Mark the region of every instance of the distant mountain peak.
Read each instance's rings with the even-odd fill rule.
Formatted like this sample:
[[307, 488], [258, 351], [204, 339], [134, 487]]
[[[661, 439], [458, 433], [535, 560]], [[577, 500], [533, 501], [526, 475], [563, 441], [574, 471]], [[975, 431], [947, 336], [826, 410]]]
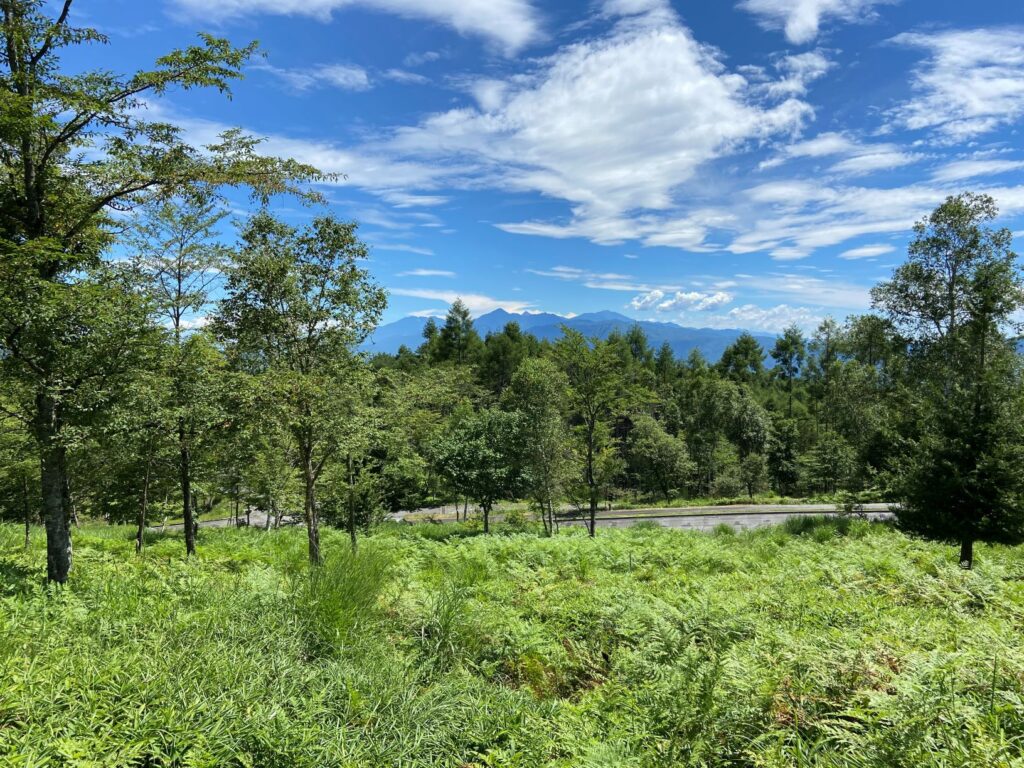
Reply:
[[[590, 336], [605, 338], [612, 332], [626, 332], [634, 325], [640, 326], [646, 334], [650, 345], [656, 349], [667, 342], [677, 358], [684, 359], [696, 348], [710, 361], [718, 360], [725, 348], [744, 332], [740, 329], [691, 328], [668, 322], [637, 320], [611, 310], [590, 312], [571, 317], [542, 312], [514, 313], [501, 308], [497, 308], [474, 319], [474, 326], [481, 337], [501, 332], [510, 321], [518, 323], [522, 331], [547, 340], [554, 340], [561, 337], [563, 327], [568, 327]], [[379, 327], [361, 347], [368, 352], [394, 354], [402, 344], [415, 350], [422, 342], [422, 333], [426, 318], [410, 316]], [[751, 333], [767, 351], [775, 341], [774, 335]]]
[[626, 322], [631, 324], [641, 322], [617, 312], [605, 310], [583, 313], [573, 318], [574, 320], [607, 321], [617, 321]]

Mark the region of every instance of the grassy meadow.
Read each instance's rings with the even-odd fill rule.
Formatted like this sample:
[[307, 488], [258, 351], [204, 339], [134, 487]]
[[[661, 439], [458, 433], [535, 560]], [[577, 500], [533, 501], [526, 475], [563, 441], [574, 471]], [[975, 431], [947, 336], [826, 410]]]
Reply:
[[1024, 549], [982, 546], [975, 572], [958, 570], [953, 548], [914, 540], [883, 526], [848, 520], [802, 520], [780, 528], [737, 534], [726, 528], [706, 535], [641, 527], [600, 532], [595, 541], [573, 531], [552, 539], [506, 529], [493, 536], [476, 536], [468, 526], [393, 526], [361, 541], [355, 556], [340, 531], [325, 533], [326, 565], [312, 574], [306, 564], [304, 531], [203, 530], [197, 559], [186, 563], [178, 535], [153, 535], [142, 558], [135, 556], [129, 527], [87, 526], [76, 532], [75, 568], [65, 588], [44, 585], [46, 551], [39, 531], [25, 552], [21, 528], [0, 526], [0, 764], [7, 766], [405, 766], [590, 766], [1021, 766], [1024, 731]]

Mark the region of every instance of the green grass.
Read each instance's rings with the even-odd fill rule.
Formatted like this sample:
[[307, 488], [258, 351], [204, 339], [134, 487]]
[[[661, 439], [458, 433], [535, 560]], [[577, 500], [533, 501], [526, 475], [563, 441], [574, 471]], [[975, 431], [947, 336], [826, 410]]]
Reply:
[[498, 528], [503, 535], [478, 536], [472, 526], [388, 526], [350, 553], [342, 533], [324, 535], [327, 564], [313, 576], [305, 565], [304, 531], [202, 530], [196, 560], [182, 561], [180, 534], [151, 534], [144, 558], [133, 556], [130, 528], [87, 527], [77, 532], [74, 576], [64, 589], [45, 587], [42, 532], [24, 553], [20, 528], [0, 525], [0, 766], [560, 766], [1021, 766], [1024, 731], [1024, 551], [980, 546], [976, 571], [960, 571], [951, 547], [920, 542], [865, 521], [816, 519], [744, 534], [723, 527], [709, 534], [643, 528], [601, 531], [595, 541], [574, 530], [551, 540]]

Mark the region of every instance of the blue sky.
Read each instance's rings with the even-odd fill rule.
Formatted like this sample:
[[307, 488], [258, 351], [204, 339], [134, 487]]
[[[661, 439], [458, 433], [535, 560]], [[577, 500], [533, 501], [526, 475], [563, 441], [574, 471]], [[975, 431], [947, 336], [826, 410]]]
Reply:
[[[71, 62], [128, 72], [173, 47], [189, 44], [200, 29], [228, 37], [237, 44], [259, 39], [263, 56], [252, 63], [230, 102], [214, 93], [171, 94], [150, 106], [152, 113], [178, 125], [199, 144], [232, 125], [266, 138], [265, 151], [296, 157], [347, 177], [323, 188], [335, 214], [361, 222], [361, 235], [373, 246], [372, 271], [392, 295], [386, 321], [410, 314], [440, 314], [457, 294], [478, 314], [497, 307], [568, 314], [603, 309], [687, 325], [776, 331], [792, 321], [809, 328], [828, 313], [839, 318], [869, 308], [868, 290], [902, 260], [909, 227], [947, 195], [966, 189], [993, 193], [1003, 210], [1003, 224], [1024, 235], [1024, 17], [1019, 0], [689, 0], [599, 0], [595, 2], [516, 0], [95, 0], [79, 3], [76, 21], [100, 27], [112, 41]], [[284, 201], [282, 213], [296, 222], [314, 214]]]

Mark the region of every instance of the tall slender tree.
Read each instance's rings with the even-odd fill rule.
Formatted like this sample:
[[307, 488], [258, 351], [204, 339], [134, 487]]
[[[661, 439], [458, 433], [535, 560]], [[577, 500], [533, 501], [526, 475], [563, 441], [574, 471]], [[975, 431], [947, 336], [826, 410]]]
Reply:
[[788, 402], [787, 413], [790, 419], [793, 415], [793, 400], [795, 381], [801, 370], [806, 356], [806, 344], [803, 334], [797, 326], [793, 325], [784, 330], [783, 335], [777, 339], [771, 353], [772, 358], [776, 361], [778, 375], [786, 381], [787, 397]]
[[356, 225], [321, 216], [300, 231], [264, 212], [250, 219], [242, 233], [242, 240], [225, 283], [225, 294], [213, 323], [214, 332], [228, 344], [233, 359], [240, 368], [261, 377], [267, 395], [267, 413], [276, 413], [290, 432], [296, 447], [298, 468], [304, 487], [304, 515], [307, 528], [309, 559], [314, 565], [321, 562], [318, 508], [316, 498], [316, 485], [328, 462], [338, 458], [347, 426], [346, 389], [355, 366], [361, 365], [353, 350], [376, 325], [385, 304], [385, 293], [371, 279], [361, 264], [368, 256], [367, 247], [356, 237]]
[[589, 340], [575, 330], [563, 325], [563, 336], [554, 346], [555, 358], [568, 379], [570, 412], [574, 415], [576, 432], [580, 441], [584, 480], [586, 486], [589, 511], [589, 532], [592, 537], [596, 534], [596, 514], [601, 484], [600, 462], [602, 450], [610, 439], [611, 420], [624, 401], [623, 387], [614, 349], [607, 343], [597, 339]]
[[204, 432], [219, 421], [216, 372], [218, 355], [192, 333], [205, 323], [211, 292], [219, 280], [227, 260], [227, 248], [218, 242], [216, 227], [225, 214], [216, 198], [206, 188], [198, 187], [170, 200], [156, 200], [143, 208], [127, 243], [143, 287], [153, 299], [153, 310], [169, 337], [169, 353], [166, 357], [168, 389], [165, 405], [177, 443], [178, 472], [187, 556], [195, 553], [196, 524], [193, 506], [193, 460], [197, 445]]

